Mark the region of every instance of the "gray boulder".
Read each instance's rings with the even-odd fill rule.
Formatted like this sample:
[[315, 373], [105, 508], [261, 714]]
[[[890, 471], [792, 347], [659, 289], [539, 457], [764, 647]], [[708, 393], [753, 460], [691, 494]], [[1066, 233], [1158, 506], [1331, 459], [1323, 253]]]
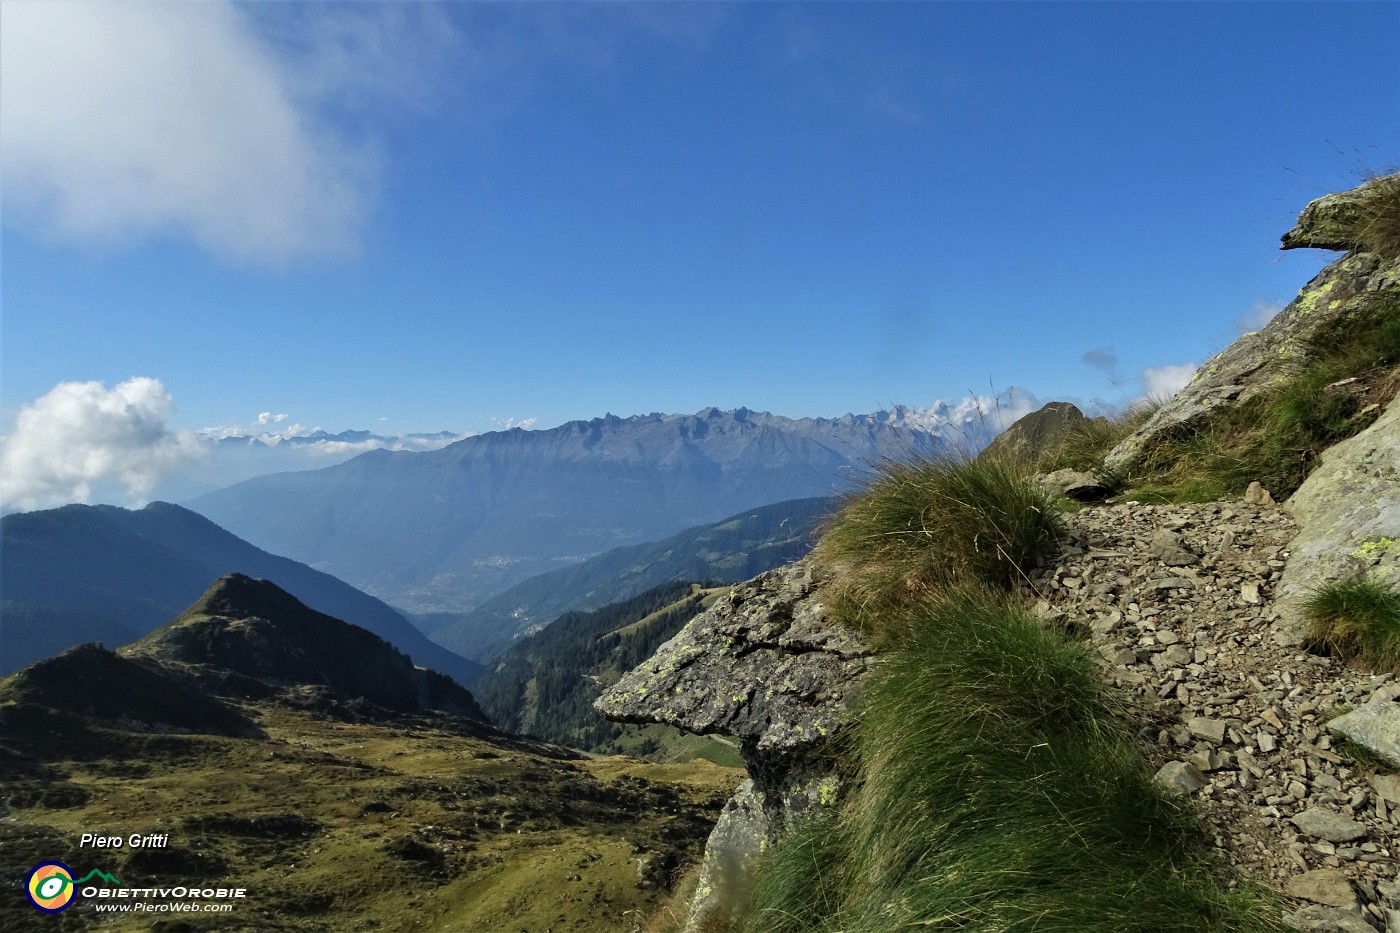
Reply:
[[1359, 912], [1333, 907], [1307, 906], [1286, 916], [1285, 921], [1289, 927], [1302, 933], [1376, 933], [1376, 928], [1369, 924]]
[[1375, 702], [1365, 704], [1357, 709], [1331, 720], [1327, 725], [1329, 731], [1356, 742], [1393, 766], [1400, 767], [1400, 705], [1393, 702]]
[[695, 929], [706, 914], [741, 901], [744, 866], [780, 834], [790, 821], [815, 808], [835, 804], [841, 786], [836, 770], [836, 742], [849, 723], [848, 703], [867, 668], [873, 649], [856, 634], [830, 621], [822, 601], [822, 580], [808, 561], [774, 570], [732, 590], [603, 694], [594, 707], [612, 720], [635, 723], [659, 722], [702, 734], [725, 734], [739, 739], [750, 778], [729, 802], [707, 845], [698, 892], [692, 905], [687, 929]]
[[1309, 626], [1302, 607], [1308, 597], [1326, 583], [1363, 578], [1400, 588], [1400, 398], [1396, 398], [1374, 424], [1365, 431], [1326, 450], [1321, 464], [1285, 504], [1300, 525], [1278, 587], [1280, 618], [1275, 627], [1275, 639], [1285, 645], [1302, 644]]

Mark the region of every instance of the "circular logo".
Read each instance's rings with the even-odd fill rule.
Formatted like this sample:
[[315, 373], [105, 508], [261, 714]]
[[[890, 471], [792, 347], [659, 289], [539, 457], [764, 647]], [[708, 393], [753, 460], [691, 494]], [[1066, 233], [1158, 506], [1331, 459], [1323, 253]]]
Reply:
[[35, 908], [43, 912], [54, 913], [60, 912], [70, 906], [74, 898], [75, 888], [71, 869], [65, 864], [55, 861], [48, 861], [36, 865], [29, 874], [26, 886], [28, 897]]

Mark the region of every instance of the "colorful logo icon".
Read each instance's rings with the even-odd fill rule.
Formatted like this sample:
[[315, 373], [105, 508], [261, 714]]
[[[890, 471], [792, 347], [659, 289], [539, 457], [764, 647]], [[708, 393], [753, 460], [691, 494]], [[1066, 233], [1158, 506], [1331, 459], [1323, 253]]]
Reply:
[[35, 908], [46, 913], [56, 913], [64, 910], [71, 905], [75, 894], [75, 887], [72, 870], [65, 864], [55, 861], [48, 861], [36, 865], [29, 874], [26, 885], [28, 897]]

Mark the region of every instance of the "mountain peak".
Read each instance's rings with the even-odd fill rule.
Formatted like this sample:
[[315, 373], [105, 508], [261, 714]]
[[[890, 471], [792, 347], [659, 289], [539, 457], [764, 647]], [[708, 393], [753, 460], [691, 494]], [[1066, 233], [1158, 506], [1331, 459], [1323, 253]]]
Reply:
[[179, 618], [202, 617], [283, 619], [296, 617], [308, 613], [327, 618], [311, 609], [295, 597], [268, 580], [253, 578], [241, 573], [233, 572], [220, 577]]
[[122, 653], [170, 664], [232, 672], [272, 686], [320, 685], [349, 698], [361, 697], [390, 709], [412, 709], [429, 706], [484, 720], [469, 693], [449, 679], [428, 670], [417, 670], [409, 657], [378, 636], [362, 628], [313, 610], [272, 582], [232, 572], [216, 580], [197, 601], [172, 622], [124, 649]]

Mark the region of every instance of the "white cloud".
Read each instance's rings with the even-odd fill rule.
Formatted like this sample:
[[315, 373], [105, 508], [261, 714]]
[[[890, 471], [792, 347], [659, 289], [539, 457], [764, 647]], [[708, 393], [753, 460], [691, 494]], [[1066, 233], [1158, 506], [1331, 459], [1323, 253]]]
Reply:
[[516, 420], [518, 419], [511, 417], [501, 418], [491, 417], [490, 420], [499, 430], [508, 430], [514, 428], [519, 428], [523, 430], [531, 430], [538, 422], [538, 418], [534, 417]]
[[1258, 331], [1266, 326], [1285, 306], [1257, 299], [1248, 310], [1240, 314], [1235, 320], [1234, 324], [1239, 333], [1246, 333]]
[[100, 382], [63, 382], [19, 412], [14, 433], [0, 441], [0, 508], [37, 509], [66, 503], [89, 501], [97, 488], [119, 485], [132, 500], [142, 498], [165, 475], [202, 456], [201, 444], [193, 434], [172, 428], [168, 422], [173, 407], [170, 394], [159, 380], [137, 376], [108, 389]]
[[270, 423], [281, 423], [288, 420], [289, 415], [285, 413], [274, 414], [270, 412], [260, 412], [257, 418], [258, 425], [266, 425]]
[[[29, 224], [57, 242], [117, 247], [150, 236], [184, 235], [226, 261], [277, 265], [297, 257], [353, 251], [363, 217], [374, 197], [377, 172], [371, 146], [333, 127], [331, 117], [345, 117], [347, 102], [417, 95], [419, 84], [402, 76], [431, 61], [445, 40], [443, 30], [417, 30], [425, 38], [398, 68], [383, 67], [392, 49], [369, 44], [369, 20], [428, 19], [393, 5], [370, 8], [356, 20], [329, 4], [307, 5], [300, 48], [260, 26], [298, 8], [294, 5], [245, 8], [220, 0], [197, 3], [115, 2], [7, 2], [0, 6], [0, 161], [7, 198], [6, 221]], [[385, 31], [400, 52], [408, 27]]]
[[1179, 364], [1145, 368], [1141, 373], [1142, 397], [1149, 399], [1168, 399], [1189, 383], [1199, 367], [1196, 363]]

